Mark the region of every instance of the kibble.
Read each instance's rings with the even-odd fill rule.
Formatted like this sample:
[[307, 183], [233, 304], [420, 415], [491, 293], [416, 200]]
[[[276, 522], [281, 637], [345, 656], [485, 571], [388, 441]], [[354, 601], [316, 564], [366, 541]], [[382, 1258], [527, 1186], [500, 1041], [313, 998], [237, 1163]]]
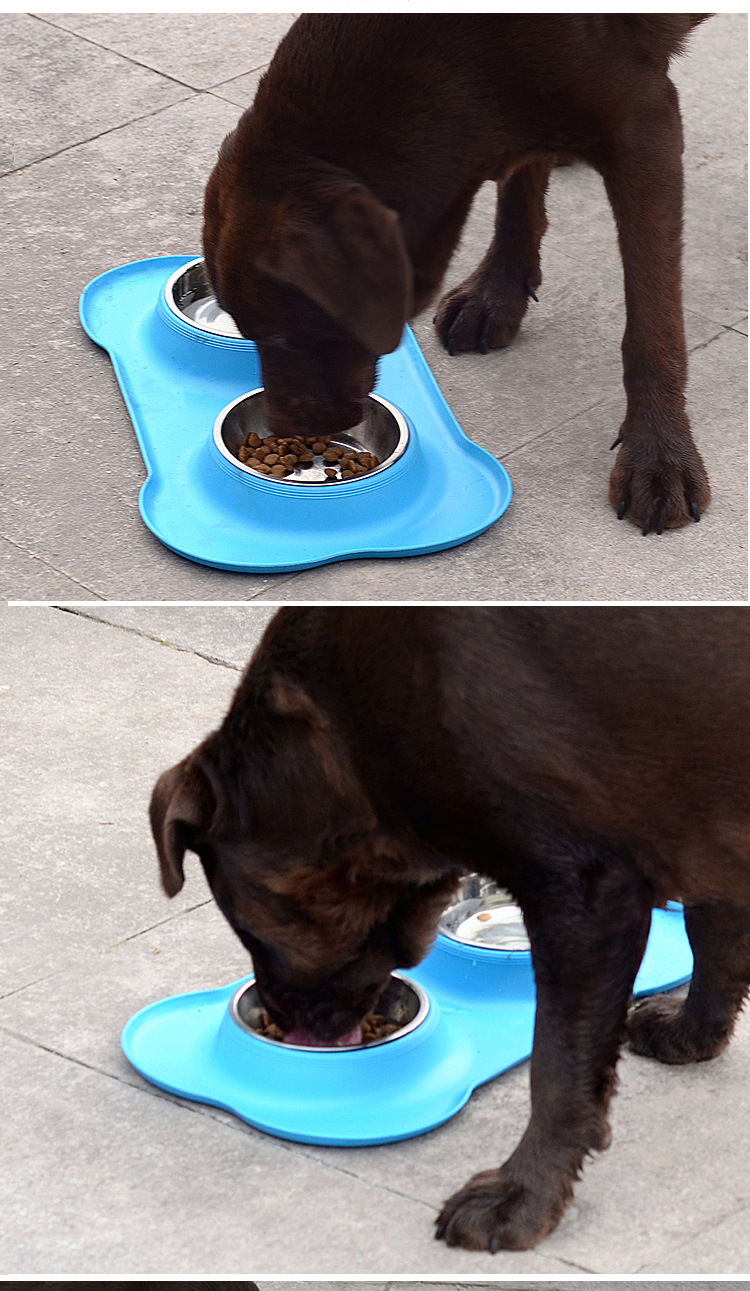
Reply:
[[297, 466], [306, 467], [314, 463], [315, 456], [322, 456], [325, 478], [320, 483], [330, 483], [350, 480], [366, 474], [380, 466], [380, 459], [367, 451], [332, 443], [330, 436], [303, 436], [299, 434], [292, 437], [260, 436], [252, 431], [236, 452], [239, 461], [258, 473], [280, 479], [290, 476]]
[[[390, 1020], [379, 1014], [370, 1014], [362, 1024], [362, 1045], [369, 1045], [393, 1035], [399, 1028], [399, 1024]], [[263, 1011], [260, 1015], [256, 1031], [258, 1035], [271, 1040], [283, 1042], [284, 1038], [284, 1033], [280, 1027], [272, 1021], [267, 1011]]]
[[283, 1041], [284, 1037], [284, 1033], [280, 1027], [272, 1021], [269, 1014], [264, 1010], [260, 1016], [259, 1023], [256, 1029], [258, 1034], [269, 1039], [279, 1041]]
[[373, 1014], [367, 1017], [362, 1025], [363, 1044], [370, 1044], [388, 1037], [396, 1032], [399, 1028], [398, 1023], [387, 1020], [383, 1015]]

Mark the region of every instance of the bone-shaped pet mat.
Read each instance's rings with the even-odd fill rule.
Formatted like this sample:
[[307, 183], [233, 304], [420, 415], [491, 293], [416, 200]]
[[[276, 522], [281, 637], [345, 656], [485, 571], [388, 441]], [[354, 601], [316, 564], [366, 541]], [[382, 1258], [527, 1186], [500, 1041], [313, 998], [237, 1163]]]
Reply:
[[229, 404], [261, 386], [259, 357], [254, 343], [221, 330], [213, 316], [206, 321], [192, 290], [176, 298], [174, 284], [201, 270], [201, 262], [189, 257], [159, 257], [117, 267], [92, 280], [81, 294], [80, 319], [89, 337], [109, 352], [148, 472], [138, 498], [142, 519], [155, 536], [172, 550], [198, 563], [243, 572], [267, 573], [291, 571], [354, 557], [397, 557], [426, 553], [461, 544], [488, 528], [507, 509], [512, 491], [508, 473], [496, 459], [465, 436], [444, 399], [409, 327], [398, 349], [381, 359], [375, 392], [399, 411], [408, 429], [408, 440], [392, 463], [353, 478], [318, 485], [293, 483], [251, 471], [222, 449], [214, 432], [217, 418]]
[[[536, 994], [530, 952], [463, 944], [441, 933], [427, 958], [401, 981], [421, 1002], [410, 1025], [394, 1037], [366, 1048], [319, 1050], [283, 1045], [256, 1035], [243, 1019], [242, 1000], [250, 992], [251, 977], [221, 988], [175, 996], [144, 1007], [126, 1023], [120, 1040], [127, 1059], [147, 1080], [173, 1094], [226, 1109], [257, 1128], [284, 1139], [338, 1146], [354, 1146], [395, 1141], [424, 1133], [449, 1119], [466, 1103], [475, 1088], [531, 1055]], [[635, 984], [636, 996], [669, 989], [689, 979], [693, 962], [681, 908], [670, 904], [666, 910], [654, 910], [648, 945]]]

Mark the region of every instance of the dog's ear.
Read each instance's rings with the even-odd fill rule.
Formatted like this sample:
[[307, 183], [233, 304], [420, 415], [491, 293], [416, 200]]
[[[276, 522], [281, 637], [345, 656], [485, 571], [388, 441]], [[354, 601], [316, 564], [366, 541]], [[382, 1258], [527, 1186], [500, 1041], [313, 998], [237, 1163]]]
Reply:
[[183, 858], [185, 850], [192, 847], [196, 832], [208, 830], [216, 812], [216, 801], [211, 782], [195, 763], [191, 756], [162, 774], [153, 791], [149, 809], [151, 828], [157, 849], [163, 886], [168, 896], [172, 897], [180, 891], [184, 882]]
[[376, 199], [365, 187], [357, 184], [338, 185], [335, 192], [320, 204], [316, 213], [289, 206], [282, 207], [272, 236], [256, 261], [258, 268], [302, 291], [373, 354], [380, 355], [396, 349], [413, 306], [413, 282], [412, 269], [397, 214]]

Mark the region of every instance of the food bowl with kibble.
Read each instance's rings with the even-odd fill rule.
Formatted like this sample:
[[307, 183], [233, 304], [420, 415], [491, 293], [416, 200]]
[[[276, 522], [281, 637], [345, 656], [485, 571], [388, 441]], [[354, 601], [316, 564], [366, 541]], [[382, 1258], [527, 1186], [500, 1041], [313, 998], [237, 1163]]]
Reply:
[[[536, 1002], [530, 949], [520, 912], [508, 893], [480, 875], [469, 875], [443, 916], [433, 949], [418, 967], [393, 974], [373, 1016], [363, 1024], [363, 1043], [324, 1048], [286, 1042], [265, 1013], [252, 976], [218, 989], [175, 996], [145, 1006], [126, 1023], [120, 1040], [127, 1059], [146, 1079], [175, 1095], [227, 1109], [255, 1127], [280, 1138], [337, 1146], [355, 1146], [395, 1141], [424, 1133], [449, 1119], [466, 1103], [474, 1089], [531, 1055]], [[666, 910], [654, 910], [650, 938], [634, 991], [639, 995], [676, 986], [690, 977], [692, 960], [681, 908], [671, 903]]]
[[[361, 1043], [339, 1044], [326, 1049], [330, 1052], [367, 1049], [379, 1044], [392, 1043], [421, 1026], [429, 1011], [429, 1002], [423, 989], [400, 974], [394, 974], [377, 1004], [377, 1011], [366, 1018], [362, 1026], [363, 1036]], [[251, 980], [239, 988], [230, 1002], [230, 1015], [247, 1033], [266, 1042], [307, 1052], [320, 1052], [326, 1046], [312, 1046], [289, 1042], [276, 1025], [272, 1023], [259, 998], [255, 981]]]
[[264, 390], [260, 388], [241, 396], [222, 410], [215, 422], [213, 434], [216, 448], [231, 468], [273, 484], [315, 486], [340, 484], [383, 473], [400, 458], [407, 448], [409, 436], [407, 422], [399, 411], [380, 396], [369, 395], [361, 422], [349, 432], [336, 435], [305, 435], [283, 438], [270, 435], [266, 424]]
[[397, 350], [380, 358], [376, 384], [367, 401], [362, 422], [344, 434], [318, 437], [305, 431], [277, 440], [266, 427], [260, 361], [256, 345], [240, 334], [232, 318], [217, 304], [201, 257], [160, 257], [114, 268], [88, 284], [80, 299], [80, 318], [88, 335], [109, 352], [148, 471], [139, 496], [140, 515], [151, 531], [172, 550], [202, 564], [243, 572], [268, 573], [292, 571], [355, 557], [398, 557], [435, 551], [463, 543], [493, 525], [511, 501], [511, 482], [500, 462], [461, 432], [408, 326]]
[[363, 1043], [325, 1048], [285, 1042], [269, 1025], [252, 977], [225, 988], [179, 996], [150, 1005], [131, 1018], [121, 1034], [122, 1047], [130, 1063], [154, 1084], [181, 1096], [226, 1108], [251, 1124], [281, 1138], [341, 1146], [390, 1141], [413, 1136], [449, 1118], [467, 1099], [472, 1091], [470, 1047], [441, 1014], [440, 1007], [413, 978], [396, 972], [378, 1003], [376, 1017], [364, 1025]]

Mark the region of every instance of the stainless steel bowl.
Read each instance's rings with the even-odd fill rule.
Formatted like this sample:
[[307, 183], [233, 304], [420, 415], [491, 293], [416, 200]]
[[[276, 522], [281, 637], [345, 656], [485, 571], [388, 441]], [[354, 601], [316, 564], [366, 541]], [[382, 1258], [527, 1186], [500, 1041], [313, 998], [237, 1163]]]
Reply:
[[254, 1035], [256, 1039], [289, 1050], [300, 1049], [306, 1052], [337, 1053], [376, 1047], [394, 1041], [416, 1029], [425, 1019], [429, 1010], [429, 1000], [423, 989], [416, 983], [398, 974], [393, 974], [374, 1011], [398, 1026], [398, 1030], [385, 1038], [360, 1045], [321, 1047], [289, 1044], [260, 1035], [258, 1031], [264, 1010], [260, 1002], [254, 981], [247, 983], [237, 991], [230, 1003], [230, 1012], [235, 1021], [246, 1031]]
[[[291, 474], [279, 479], [265, 475], [239, 461], [236, 453], [253, 431], [262, 438], [269, 435], [265, 417], [264, 391], [261, 387], [238, 398], [224, 408], [217, 418], [214, 427], [214, 441], [224, 458], [240, 471], [256, 478], [283, 485], [317, 485], [329, 483], [324, 468], [329, 465], [319, 454], [310, 465], [298, 464]], [[408, 444], [409, 432], [405, 419], [395, 407], [379, 396], [372, 394], [368, 397], [364, 419], [349, 432], [331, 437], [331, 445], [368, 452], [379, 458], [380, 465], [352, 481], [334, 480], [334, 484], [338, 486], [376, 475], [391, 466], [404, 452]]]
[[512, 896], [493, 881], [478, 875], [470, 875], [464, 880], [458, 897], [445, 911], [438, 926], [440, 932], [458, 942], [507, 951], [529, 951], [530, 945], [521, 910], [514, 902]]
[[209, 282], [203, 258], [199, 258], [183, 266], [171, 275], [165, 287], [165, 299], [170, 310], [184, 321], [202, 331], [233, 338], [241, 338], [241, 334], [231, 316], [220, 307]]

